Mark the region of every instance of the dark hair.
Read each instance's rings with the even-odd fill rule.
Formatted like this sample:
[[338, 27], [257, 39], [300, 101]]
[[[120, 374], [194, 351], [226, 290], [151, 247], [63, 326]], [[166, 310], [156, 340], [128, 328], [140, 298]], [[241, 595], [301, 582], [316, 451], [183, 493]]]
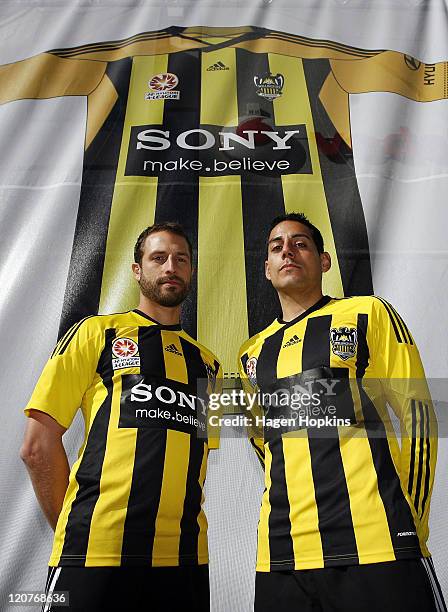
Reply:
[[318, 228], [313, 225], [303, 213], [297, 212], [293, 212], [280, 215], [274, 218], [271, 223], [268, 231], [266, 243], [266, 247], [268, 250], [269, 242], [269, 237], [272, 230], [280, 223], [286, 221], [295, 221], [307, 227], [311, 230], [311, 235], [316, 246], [317, 250], [320, 254], [324, 252], [324, 244], [322, 235]]
[[139, 264], [141, 264], [144, 250], [144, 244], [147, 237], [152, 234], [165, 231], [182, 237], [187, 241], [191, 261], [193, 260], [192, 245], [189, 238], [180, 224], [176, 222], [163, 222], [165, 223], [154, 224], [142, 231], [137, 240], [134, 247], [134, 261]]

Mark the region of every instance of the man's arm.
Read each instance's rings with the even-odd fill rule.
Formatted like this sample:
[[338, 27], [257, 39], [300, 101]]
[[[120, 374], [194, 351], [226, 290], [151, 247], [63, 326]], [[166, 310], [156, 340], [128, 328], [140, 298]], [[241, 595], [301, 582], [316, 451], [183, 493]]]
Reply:
[[62, 436], [66, 429], [50, 416], [42, 412], [30, 409], [20, 455], [25, 464], [32, 482], [33, 487], [40, 506], [53, 530], [55, 529], [67, 488], [70, 468], [62, 441]]
[[437, 422], [423, 367], [415, 341], [405, 323], [397, 311], [386, 300], [381, 300], [377, 329], [377, 359], [382, 363], [378, 373], [387, 402], [400, 420], [401, 436], [401, 447], [399, 468], [402, 485], [411, 502], [425, 540], [428, 534], [428, 517], [436, 464], [438, 439]]

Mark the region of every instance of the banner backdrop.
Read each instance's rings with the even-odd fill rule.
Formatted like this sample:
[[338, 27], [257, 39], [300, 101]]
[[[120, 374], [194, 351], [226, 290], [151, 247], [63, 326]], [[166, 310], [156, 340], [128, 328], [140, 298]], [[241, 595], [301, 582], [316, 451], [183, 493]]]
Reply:
[[[413, 332], [429, 378], [444, 379], [448, 358], [446, 293], [448, 289], [446, 231], [448, 80], [448, 20], [443, 2], [289, 2], [274, 0], [263, 2], [4, 2], [1, 7], [0, 126], [1, 141], [0, 188], [1, 241], [2, 415], [2, 596], [18, 590], [40, 590], [44, 583], [51, 538], [18, 455], [25, 421], [21, 411], [57, 338], [83, 316], [127, 310], [135, 306], [139, 294], [130, 274], [133, 245], [140, 230], [155, 222], [178, 220], [192, 237], [198, 273], [183, 313], [183, 326], [222, 359], [227, 380], [236, 377], [236, 353], [242, 341], [268, 324], [278, 313], [277, 298], [264, 278], [263, 259], [266, 228], [272, 218], [284, 211], [303, 211], [321, 229], [334, 263], [323, 285], [325, 292], [338, 297], [376, 293], [394, 304]], [[207, 483], [213, 610], [247, 610], [251, 607], [256, 525], [263, 479], [246, 441], [227, 439], [211, 460]], [[448, 459], [444, 438], [441, 442], [431, 517], [430, 549], [446, 595], [448, 590], [445, 487]], [[79, 419], [65, 436], [68, 454], [75, 458], [83, 426]]]

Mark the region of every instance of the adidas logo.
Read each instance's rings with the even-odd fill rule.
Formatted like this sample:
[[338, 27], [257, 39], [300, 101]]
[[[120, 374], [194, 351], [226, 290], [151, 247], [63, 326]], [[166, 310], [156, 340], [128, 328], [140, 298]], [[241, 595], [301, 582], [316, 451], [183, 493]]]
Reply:
[[285, 348], [296, 344], [301, 342], [301, 339], [296, 335], [295, 335], [287, 341], [283, 346], [283, 348]]
[[165, 351], [173, 353], [177, 355], [182, 356], [182, 353], [178, 351], [178, 350], [175, 345], [176, 344], [171, 344], [165, 347]]
[[207, 72], [208, 71], [229, 70], [229, 67], [225, 66], [225, 65], [223, 62], [219, 61], [218, 62], [212, 65], [207, 68]]

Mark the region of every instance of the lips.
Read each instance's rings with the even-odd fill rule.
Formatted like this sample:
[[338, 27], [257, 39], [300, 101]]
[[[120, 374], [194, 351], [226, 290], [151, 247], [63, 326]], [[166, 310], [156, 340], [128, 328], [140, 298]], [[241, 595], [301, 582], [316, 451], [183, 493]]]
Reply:
[[295, 264], [289, 263], [285, 264], [279, 269], [281, 270], [293, 268], [298, 269], [300, 269], [301, 266]]
[[159, 284], [164, 284], [172, 286], [181, 286], [183, 285], [183, 281], [180, 279], [175, 278], [173, 279], [163, 279], [159, 280]]

